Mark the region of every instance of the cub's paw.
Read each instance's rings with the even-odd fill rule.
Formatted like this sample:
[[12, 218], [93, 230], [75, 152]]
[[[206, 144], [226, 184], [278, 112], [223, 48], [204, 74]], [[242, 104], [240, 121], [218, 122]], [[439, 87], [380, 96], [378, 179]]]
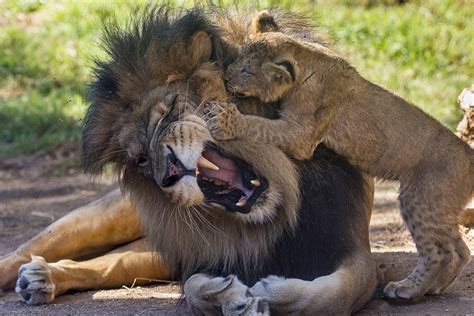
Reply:
[[247, 286], [243, 284], [234, 276], [229, 276], [225, 278], [219, 277], [214, 278], [204, 274], [197, 274], [190, 277], [184, 285], [184, 291], [188, 305], [194, 315], [243, 315], [247, 316], [262, 315], [269, 315], [269, 309], [268, 304], [261, 299], [253, 297], [249, 294]]
[[424, 291], [416, 284], [408, 278], [400, 281], [390, 282], [385, 286], [384, 291], [384, 295], [388, 298], [394, 299], [415, 300], [419, 298], [424, 295]]
[[214, 138], [218, 140], [226, 140], [235, 139], [238, 135], [239, 119], [241, 115], [235, 104], [222, 102], [209, 102], [204, 106], [204, 111], [206, 115], [206, 119], [209, 130]]
[[21, 266], [19, 270], [19, 275], [16, 284], [15, 290], [29, 305], [39, 305], [53, 302], [55, 286], [52, 281], [50, 268], [43, 257], [35, 256], [32, 255], [32, 261]]

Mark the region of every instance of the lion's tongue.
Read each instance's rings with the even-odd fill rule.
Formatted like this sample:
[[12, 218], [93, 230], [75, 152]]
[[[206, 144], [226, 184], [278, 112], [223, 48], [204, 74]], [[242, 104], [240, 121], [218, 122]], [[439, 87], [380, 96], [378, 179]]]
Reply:
[[[219, 167], [219, 170], [215, 170], [207, 168], [199, 168], [200, 175], [204, 177], [218, 179], [226, 182], [229, 184], [229, 188], [234, 189], [238, 189], [242, 191], [245, 196], [245, 199], [249, 198], [253, 193], [254, 190], [250, 190], [244, 186], [241, 177], [239, 169], [233, 161], [224, 157], [220, 155], [216, 152], [207, 148], [202, 154], [202, 156]], [[226, 193], [229, 191], [224, 191], [221, 193]]]
[[226, 158], [220, 155], [215, 151], [210, 149], [207, 149], [203, 151], [202, 156], [208, 160], [215, 164], [221, 169], [237, 171], [238, 169], [233, 160], [229, 159]]

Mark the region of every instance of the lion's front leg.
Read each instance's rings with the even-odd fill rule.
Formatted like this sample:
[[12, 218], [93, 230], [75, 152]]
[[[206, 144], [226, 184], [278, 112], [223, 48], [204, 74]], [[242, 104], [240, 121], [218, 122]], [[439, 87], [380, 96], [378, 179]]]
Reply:
[[237, 277], [232, 275], [227, 277], [211, 277], [205, 274], [195, 274], [188, 279], [184, 286], [184, 291], [188, 305], [194, 315], [243, 315], [250, 316], [269, 315], [269, 308], [267, 303], [260, 298], [249, 295], [248, 287], [239, 281]]
[[376, 279], [375, 264], [370, 255], [366, 254], [362, 256], [357, 256], [352, 258], [333, 273], [329, 275], [317, 278], [311, 281], [306, 281], [292, 278], [290, 279], [274, 276], [270, 276], [259, 281], [249, 290], [252, 295], [260, 298], [268, 302], [272, 313], [281, 314], [316, 315], [349, 315], [363, 307], [371, 298], [375, 290], [376, 284]]
[[314, 315], [349, 315], [351, 312], [351, 303], [346, 301], [342, 285], [342, 278], [338, 275], [331, 275], [318, 278], [312, 281], [306, 281], [298, 279], [287, 279], [282, 277], [270, 276], [256, 283], [250, 290], [252, 295], [259, 296], [266, 300], [270, 305], [272, 313], [283, 314]]

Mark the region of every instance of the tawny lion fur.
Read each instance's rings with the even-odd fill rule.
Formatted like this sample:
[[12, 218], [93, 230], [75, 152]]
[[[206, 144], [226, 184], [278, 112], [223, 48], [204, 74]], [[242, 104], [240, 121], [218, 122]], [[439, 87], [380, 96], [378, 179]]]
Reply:
[[[55, 223], [0, 262], [0, 284], [2, 288], [11, 285], [18, 265], [27, 262], [31, 254], [41, 256], [22, 266], [16, 285], [17, 292], [30, 304], [46, 303], [70, 289], [115, 287], [132, 283], [134, 277], [156, 279], [186, 279], [196, 272], [210, 272], [191, 276], [185, 286], [186, 296], [192, 311], [198, 314], [220, 313], [243, 314], [278, 312], [348, 314], [360, 309], [372, 296], [376, 283], [374, 262], [370, 253], [368, 232], [373, 190], [372, 179], [363, 176], [343, 159], [326, 149], [320, 149], [328, 158], [318, 159], [323, 185], [333, 177], [341, 182], [343, 199], [305, 196], [301, 182], [310, 187], [318, 184], [304, 176], [304, 170], [311, 164], [296, 162], [275, 146], [243, 140], [217, 142], [210, 134], [202, 104], [210, 100], [222, 101], [228, 99], [222, 79], [222, 71], [236, 56], [239, 47], [249, 31], [250, 19], [245, 16], [232, 16], [216, 11], [206, 12], [211, 24], [199, 10], [183, 11], [160, 8], [147, 10], [125, 30], [113, 24], [108, 26], [105, 43], [111, 60], [97, 63], [96, 80], [92, 86], [90, 107], [86, 117], [84, 131], [83, 158], [86, 169], [99, 174], [106, 164], [112, 164], [119, 175], [125, 199], [116, 191], [97, 202], [77, 210]], [[167, 167], [161, 167], [171, 149], [185, 166], [195, 166], [207, 143], [214, 142], [227, 152], [249, 163], [259, 176], [268, 181], [268, 187], [247, 214], [226, 211], [221, 207], [204, 203], [204, 196], [194, 177], [183, 177], [170, 188], [160, 185]], [[233, 275], [226, 278], [213, 277], [212, 271], [229, 272], [233, 266], [242, 267], [242, 275], [251, 274], [265, 264], [269, 265], [309, 258], [323, 264], [328, 258], [311, 255], [310, 250], [293, 257], [279, 256], [279, 260], [263, 261], [288, 236], [298, 236], [303, 203], [309, 203], [306, 212], [319, 209], [311, 204], [313, 200], [325, 203], [331, 225], [326, 225], [324, 230], [329, 231], [340, 223], [347, 226], [335, 230], [331, 248], [323, 247], [322, 251], [341, 258], [328, 274], [309, 280], [269, 276], [250, 289]], [[290, 15], [281, 15], [283, 27], [288, 34], [303, 34], [318, 42], [304, 22]], [[132, 243], [94, 259], [80, 262], [59, 259], [74, 258], [128, 242]], [[246, 102], [240, 106], [246, 113], [273, 117], [275, 112]], [[153, 250], [160, 250], [157, 254], [147, 251], [142, 240], [145, 234]], [[305, 233], [315, 240], [314, 247], [319, 238], [315, 231], [307, 228]], [[328, 196], [340, 188], [326, 188]], [[333, 214], [333, 206], [347, 213]], [[332, 162], [336, 169], [325, 173]]]
[[303, 36], [287, 34], [278, 31], [278, 19], [264, 10], [254, 19], [252, 31], [236, 62], [229, 67], [225, 75], [229, 90], [240, 97], [255, 97], [265, 102], [272, 103], [281, 102], [281, 118], [272, 120], [241, 114], [234, 105], [211, 104], [210, 110], [214, 116], [209, 123], [213, 136], [219, 139], [253, 139], [276, 145], [297, 159], [306, 159], [312, 156], [317, 144], [323, 143], [349, 159], [354, 164], [372, 176], [400, 182], [400, 196], [401, 213], [414, 239], [419, 255], [418, 265], [406, 279], [388, 284], [384, 293], [391, 298], [415, 299], [425, 294], [438, 294], [443, 292], [453, 281], [470, 258], [470, 251], [463, 241], [458, 228], [458, 216], [471, 197], [474, 189], [474, 151], [438, 122], [407, 101], [361, 77], [348, 62], [324, 45], [309, 41]]

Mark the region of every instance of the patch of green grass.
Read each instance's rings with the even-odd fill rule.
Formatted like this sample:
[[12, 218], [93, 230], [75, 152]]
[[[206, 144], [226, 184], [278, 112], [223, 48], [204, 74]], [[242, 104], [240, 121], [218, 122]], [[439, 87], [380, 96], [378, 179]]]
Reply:
[[339, 49], [357, 68], [365, 77], [390, 89], [410, 100], [451, 128], [455, 127], [462, 115], [456, 100], [461, 90], [474, 82], [474, 2], [439, 0], [419, 2], [412, 1], [402, 6], [385, 6], [359, 7], [338, 5], [322, 6], [316, 12], [322, 25], [331, 31], [338, 44]]
[[79, 144], [81, 129], [81, 120], [87, 106], [87, 85], [91, 79], [91, 69], [93, 65], [93, 57], [102, 55], [98, 44], [102, 22], [106, 17], [131, 11], [136, 5], [136, 1], [52, 1], [20, 0], [6, 2], [0, 5], [1, 18], [0, 31], [0, 157], [51, 149], [64, 145], [70, 147]]
[[[98, 45], [102, 20], [114, 14], [124, 17], [137, 6], [136, 1], [130, 0], [98, 1], [48, 0], [7, 0], [0, 4], [0, 157], [41, 150], [53, 149], [64, 144], [77, 145], [80, 139], [81, 119], [87, 106], [86, 96], [87, 86], [91, 79], [92, 57], [103, 56]], [[336, 49], [349, 59], [365, 77], [384, 86], [409, 99], [452, 129], [461, 116], [456, 100], [458, 93], [474, 81], [474, 18], [474, 5], [466, 0], [409, 1], [407, 5], [386, 5], [397, 2], [386, 0], [335, 1], [329, 0], [311, 1], [268, 0], [256, 3], [240, 1], [241, 6], [265, 7], [278, 6], [297, 11], [313, 18], [336, 42]], [[222, 0], [216, 2], [223, 5], [236, 3]], [[190, 1], [176, 1], [176, 3], [189, 5]]]

